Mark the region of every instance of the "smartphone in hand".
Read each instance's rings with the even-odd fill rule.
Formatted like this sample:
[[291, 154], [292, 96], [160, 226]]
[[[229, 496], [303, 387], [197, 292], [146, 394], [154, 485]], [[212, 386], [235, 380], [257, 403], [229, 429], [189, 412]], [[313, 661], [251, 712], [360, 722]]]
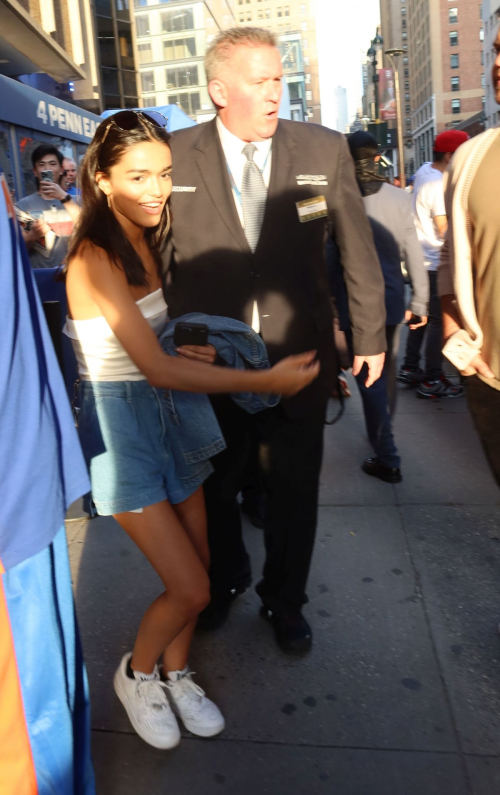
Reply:
[[407, 326], [413, 325], [417, 325], [422, 323], [422, 317], [414, 314], [412, 313], [411, 317], [410, 318], [406, 323]]
[[188, 345], [205, 346], [208, 344], [208, 334], [209, 330], [207, 324], [179, 322], [175, 324], [173, 341], [176, 347], [180, 347]]
[[51, 170], [42, 170], [41, 173], [41, 180], [44, 181], [54, 182], [53, 175], [53, 171]]

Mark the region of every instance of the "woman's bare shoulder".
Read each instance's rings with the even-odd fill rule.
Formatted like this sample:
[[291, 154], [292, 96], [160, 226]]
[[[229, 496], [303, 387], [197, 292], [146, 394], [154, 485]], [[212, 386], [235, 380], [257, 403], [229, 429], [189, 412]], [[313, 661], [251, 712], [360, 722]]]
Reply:
[[111, 280], [120, 283], [126, 279], [124, 272], [103, 248], [95, 244], [89, 240], [84, 240], [68, 263], [67, 269], [68, 277], [85, 278], [94, 283]]

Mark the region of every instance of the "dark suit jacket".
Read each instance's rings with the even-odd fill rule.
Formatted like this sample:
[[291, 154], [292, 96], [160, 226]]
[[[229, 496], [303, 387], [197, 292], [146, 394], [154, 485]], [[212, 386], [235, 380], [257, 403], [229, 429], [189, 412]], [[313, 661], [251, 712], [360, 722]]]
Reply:
[[[167, 266], [166, 295], [171, 318], [187, 312], [198, 312], [231, 317], [251, 324], [253, 303], [258, 302], [262, 335], [272, 364], [290, 354], [316, 349], [321, 363], [321, 375], [311, 386], [283, 404], [289, 416], [304, 416], [312, 406], [325, 403], [333, 385], [336, 367], [331, 306], [325, 260], [325, 241], [330, 231], [340, 249], [349, 296], [355, 352], [367, 355], [385, 351], [384, 283], [374, 248], [372, 235], [355, 178], [353, 163], [343, 136], [320, 126], [305, 123], [280, 121], [273, 140], [271, 174], [265, 215], [257, 249], [253, 254], [247, 243], [234, 201], [222, 147], [214, 121], [174, 133], [172, 143], [174, 191], [172, 195], [173, 233], [166, 255]], [[328, 206], [328, 217], [300, 223], [295, 202], [324, 195]], [[326, 175], [327, 185], [298, 184], [298, 175]], [[197, 188], [190, 192], [175, 192], [175, 187]]]

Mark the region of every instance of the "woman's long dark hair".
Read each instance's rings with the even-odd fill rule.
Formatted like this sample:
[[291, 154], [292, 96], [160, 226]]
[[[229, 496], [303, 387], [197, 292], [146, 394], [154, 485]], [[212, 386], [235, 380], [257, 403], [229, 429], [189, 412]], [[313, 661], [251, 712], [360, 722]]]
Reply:
[[[155, 141], [169, 145], [170, 135], [165, 129], [145, 122], [139, 116], [137, 127], [131, 130], [123, 130], [109, 119], [100, 124], [82, 162], [79, 178], [82, 206], [79, 218], [69, 243], [66, 261], [62, 273], [63, 277], [67, 269], [67, 265], [87, 240], [102, 248], [117, 267], [123, 270], [130, 285], [147, 286], [146, 271], [140, 258], [125, 235], [122, 228], [108, 204], [107, 197], [99, 187], [96, 181], [96, 174], [100, 172], [108, 176], [112, 167], [122, 158], [127, 149], [139, 143]], [[164, 208], [159, 225], [145, 230], [145, 237], [148, 242], [154, 259], [161, 275], [161, 254], [169, 235], [171, 214], [167, 203]]]

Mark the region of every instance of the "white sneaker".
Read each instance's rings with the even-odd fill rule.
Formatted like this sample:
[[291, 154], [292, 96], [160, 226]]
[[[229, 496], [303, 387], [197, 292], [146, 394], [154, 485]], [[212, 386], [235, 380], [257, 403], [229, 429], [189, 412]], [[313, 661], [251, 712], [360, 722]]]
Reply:
[[172, 709], [180, 718], [187, 729], [194, 734], [203, 737], [209, 737], [219, 734], [225, 727], [225, 721], [218, 707], [205, 696], [205, 692], [192, 681], [193, 673], [187, 667], [184, 671], [168, 672], [168, 678], [165, 682]]
[[132, 656], [129, 652], [123, 657], [114, 677], [114, 688], [117, 695], [124, 707], [131, 723], [138, 735], [149, 744], [160, 749], [170, 749], [176, 747], [180, 741], [180, 730], [166, 695], [166, 685], [160, 681], [159, 674], [155, 666], [155, 679], [131, 679], [127, 674], [127, 664]]

